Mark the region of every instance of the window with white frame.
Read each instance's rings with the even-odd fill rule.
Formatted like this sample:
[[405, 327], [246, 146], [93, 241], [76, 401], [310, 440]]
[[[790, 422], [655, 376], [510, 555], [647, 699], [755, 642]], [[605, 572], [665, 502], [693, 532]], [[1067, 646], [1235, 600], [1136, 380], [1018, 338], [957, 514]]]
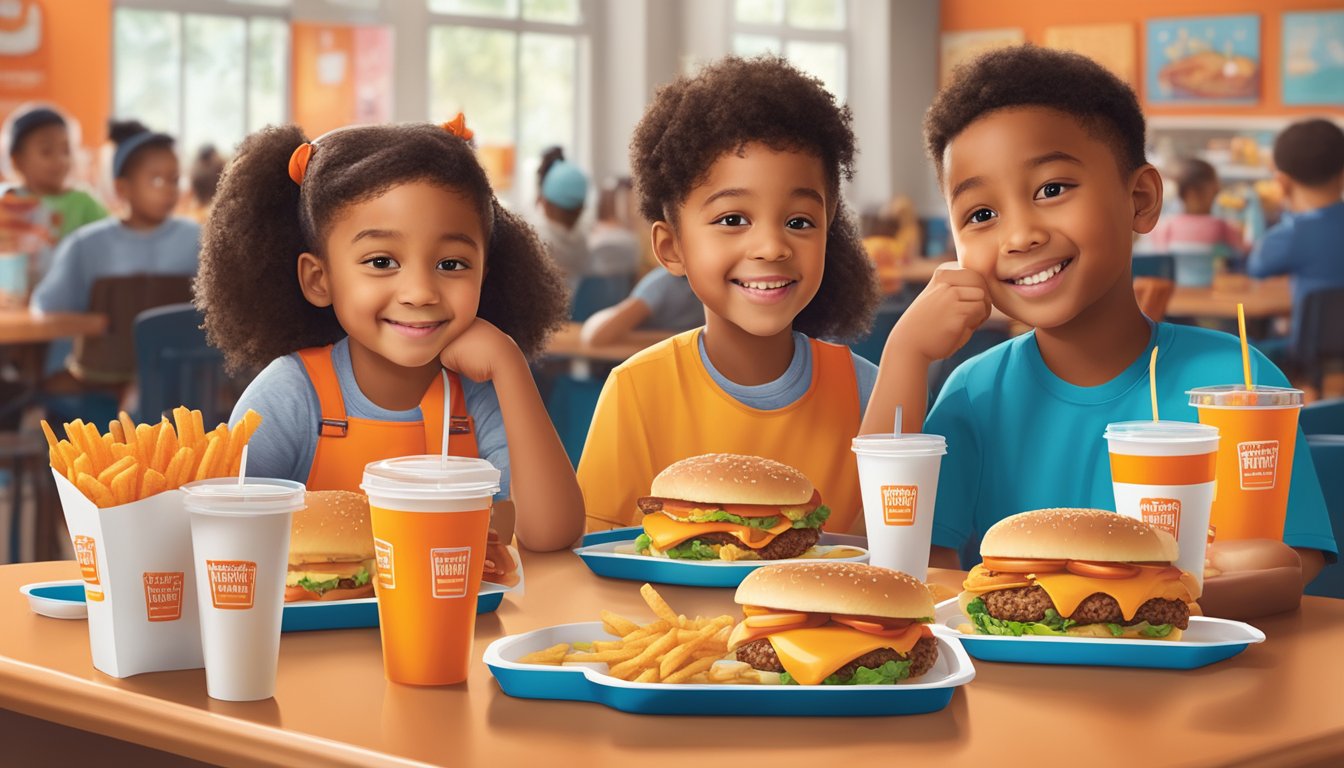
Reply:
[[734, 0], [732, 22], [732, 46], [734, 53], [744, 56], [752, 56], [768, 52], [782, 55], [799, 68], [819, 78], [841, 103], [846, 99], [848, 78], [847, 52], [849, 43], [847, 0]]
[[590, 27], [592, 16], [589, 0], [427, 0], [430, 13], [428, 61], [430, 120], [446, 120], [463, 111], [484, 157], [512, 157], [512, 179], [493, 179], [502, 192], [520, 206], [528, 206], [536, 194], [535, 173], [542, 150], [555, 144], [563, 147], [568, 158], [582, 163], [586, 148]]
[[113, 113], [117, 119], [138, 119], [150, 128], [176, 136], [180, 152], [188, 157], [204, 144], [214, 144], [223, 154], [230, 154], [247, 133], [288, 119], [290, 27], [286, 17], [290, 0], [117, 0], [113, 28]]

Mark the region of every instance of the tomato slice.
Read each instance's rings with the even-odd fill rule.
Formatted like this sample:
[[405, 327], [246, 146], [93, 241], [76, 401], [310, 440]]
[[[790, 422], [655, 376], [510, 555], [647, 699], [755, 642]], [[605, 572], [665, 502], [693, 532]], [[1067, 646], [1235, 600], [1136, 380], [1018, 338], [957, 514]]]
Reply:
[[753, 628], [774, 628], [806, 623], [809, 617], [809, 613], [799, 612], [789, 612], [787, 613], [771, 613], [748, 616], [743, 620], [746, 625]]
[[865, 633], [883, 637], [897, 637], [905, 634], [915, 622], [911, 620], [882, 619], [878, 621], [848, 616], [832, 616], [832, 621], [845, 625]]
[[1100, 563], [1088, 561], [1070, 560], [1067, 564], [1067, 570], [1071, 573], [1082, 576], [1099, 578], [1120, 579], [1136, 576], [1141, 570], [1138, 566], [1122, 563]]
[[984, 557], [983, 564], [986, 569], [998, 572], [1013, 573], [1046, 573], [1064, 570], [1067, 560]]
[[660, 498], [664, 509], [674, 514], [685, 515], [696, 509], [722, 509], [727, 512], [742, 517], [759, 517], [782, 516], [781, 507], [802, 507], [812, 510], [821, 505], [820, 491], [814, 490], [813, 496], [804, 504], [792, 505], [727, 504], [710, 502], [700, 502]]

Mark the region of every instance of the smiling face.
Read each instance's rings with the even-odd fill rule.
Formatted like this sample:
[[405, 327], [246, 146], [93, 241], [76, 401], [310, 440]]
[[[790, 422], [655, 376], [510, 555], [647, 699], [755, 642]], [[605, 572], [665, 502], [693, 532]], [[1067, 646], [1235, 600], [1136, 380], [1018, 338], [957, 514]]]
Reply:
[[437, 365], [438, 354], [475, 320], [485, 270], [485, 240], [479, 212], [470, 197], [424, 181], [395, 186], [377, 197], [344, 207], [329, 228], [324, 255], [301, 254], [299, 268], [300, 282], [309, 301], [318, 306], [331, 306], [352, 343], [404, 369]]
[[794, 319], [817, 293], [824, 271], [828, 213], [834, 206], [827, 199], [824, 163], [814, 155], [792, 151], [776, 151], [759, 144], [749, 144], [737, 153], [724, 153], [711, 167], [704, 182], [692, 190], [677, 211], [676, 227], [660, 221], [654, 227], [655, 253], [672, 274], [687, 276], [692, 290], [705, 306], [708, 327], [724, 320], [755, 336], [772, 336], [791, 329]]
[[1049, 329], [1067, 324], [1121, 285], [1129, 289], [1132, 233], [1151, 231], [1161, 207], [1160, 181], [1150, 165], [1124, 175], [1109, 144], [1086, 130], [1074, 116], [1048, 108], [1026, 107], [993, 111], [970, 124], [949, 143], [944, 154], [944, 187], [956, 249], [962, 265], [985, 276], [994, 305], [1007, 315], [1034, 327]]

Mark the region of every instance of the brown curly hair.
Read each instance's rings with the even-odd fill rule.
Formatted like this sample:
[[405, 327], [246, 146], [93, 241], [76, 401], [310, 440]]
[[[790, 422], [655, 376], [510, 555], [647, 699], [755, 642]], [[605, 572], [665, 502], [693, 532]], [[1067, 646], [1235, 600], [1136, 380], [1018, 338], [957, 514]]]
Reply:
[[208, 342], [223, 351], [230, 370], [257, 368], [300, 349], [334, 343], [346, 335], [331, 307], [315, 307], [302, 296], [297, 275], [297, 256], [306, 251], [322, 256], [330, 225], [345, 207], [374, 198], [397, 185], [425, 180], [474, 199], [487, 237], [486, 268], [477, 315], [509, 334], [529, 358], [540, 352], [547, 336], [568, 317], [568, 296], [563, 277], [530, 227], [522, 219], [499, 205], [469, 143], [431, 123], [346, 127], [316, 140], [302, 185], [296, 185], [287, 172], [290, 155], [306, 138], [298, 126], [269, 127], [246, 137], [224, 175], [203, 233], [200, 269], [195, 285], [195, 302], [204, 314]]
[[729, 56], [707, 66], [693, 77], [682, 77], [659, 89], [636, 128], [631, 144], [631, 165], [642, 215], [650, 221], [666, 221], [675, 228], [675, 213], [697, 185], [704, 183], [716, 159], [756, 142], [777, 151], [797, 151], [820, 157], [827, 177], [827, 197], [836, 205], [827, 234], [824, 275], [817, 294], [794, 321], [793, 328], [812, 337], [840, 340], [856, 339], [869, 331], [880, 294], [873, 266], [863, 247], [852, 217], [840, 199], [840, 184], [851, 179], [856, 151], [850, 108], [838, 104], [818, 79], [800, 72], [779, 56], [764, 56], [748, 59]]

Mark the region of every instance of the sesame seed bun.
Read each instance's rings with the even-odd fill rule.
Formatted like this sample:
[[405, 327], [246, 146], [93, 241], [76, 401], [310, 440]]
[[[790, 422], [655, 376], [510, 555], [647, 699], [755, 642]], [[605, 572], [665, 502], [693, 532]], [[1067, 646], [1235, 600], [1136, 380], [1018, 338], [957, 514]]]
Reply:
[[903, 619], [918, 619], [934, 616], [934, 603], [928, 590], [922, 582], [904, 573], [861, 563], [820, 561], [811, 563], [800, 563], [765, 566], [752, 571], [740, 584], [735, 595], [736, 603], [783, 610]]
[[760, 457], [718, 453], [690, 457], [670, 465], [655, 477], [651, 485], [651, 495], [660, 498], [728, 504], [775, 504], [784, 505], [805, 504], [813, 497], [813, 483], [800, 471], [782, 463]]
[[310, 491], [305, 494], [306, 508], [293, 513], [289, 557], [290, 565], [310, 565], [322, 563], [353, 562], [374, 559], [374, 550], [367, 497], [362, 494], [345, 491]]
[[1008, 517], [991, 526], [985, 534], [981, 544], [981, 555], [985, 557], [1084, 560], [1103, 562], [1172, 562], [1179, 556], [1175, 538], [1165, 531], [1111, 511], [1091, 509], [1057, 508], [1030, 511]]

